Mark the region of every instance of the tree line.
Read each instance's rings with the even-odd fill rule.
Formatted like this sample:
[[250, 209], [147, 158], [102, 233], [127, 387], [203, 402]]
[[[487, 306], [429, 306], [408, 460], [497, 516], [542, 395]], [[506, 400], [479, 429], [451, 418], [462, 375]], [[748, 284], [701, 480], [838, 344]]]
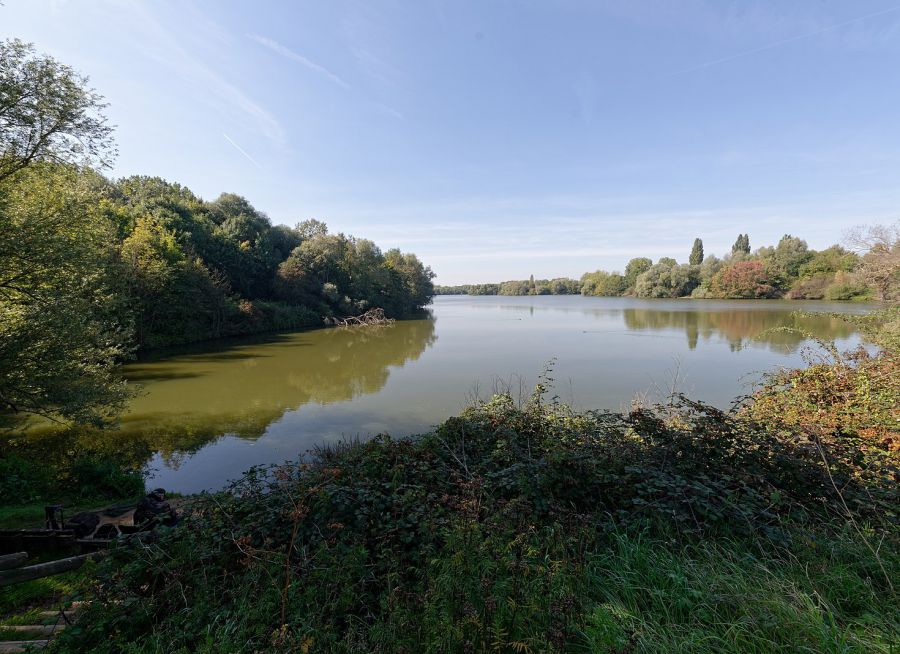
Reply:
[[577, 280], [566, 278], [542, 279], [535, 280], [532, 275], [528, 280], [511, 280], [498, 283], [470, 284], [451, 286], [435, 286], [435, 294], [448, 295], [495, 295], [514, 296], [537, 295], [565, 295], [580, 294], [582, 284]]
[[436, 294], [470, 294], [528, 295], [580, 293], [586, 296], [632, 296], [646, 298], [682, 298], [761, 299], [766, 298], [891, 301], [900, 297], [900, 222], [892, 226], [877, 226], [856, 229], [847, 236], [850, 249], [837, 245], [818, 251], [811, 249], [803, 238], [785, 234], [776, 245], [751, 250], [749, 234], [739, 234], [730, 252], [721, 258], [705, 254], [702, 239], [695, 238], [686, 263], [680, 263], [673, 258], [663, 257], [656, 261], [643, 257], [630, 259], [623, 272], [601, 270], [585, 273], [579, 281], [562, 279], [538, 282], [530, 281], [436, 287]]
[[105, 117], [103, 100], [76, 71], [16, 39], [0, 42], [0, 290], [0, 416], [32, 413], [100, 423], [122, 407], [128, 392], [115, 367], [135, 351], [254, 332], [322, 325], [325, 318], [352, 315], [380, 306], [390, 317], [407, 317], [431, 301], [433, 272], [413, 254], [381, 249], [369, 240], [330, 231], [322, 221], [306, 220], [293, 227], [272, 224], [268, 217], [240, 195], [225, 193], [211, 202], [201, 199], [185, 187], [156, 177], [136, 176], [113, 180], [101, 174], [115, 155], [111, 129]]

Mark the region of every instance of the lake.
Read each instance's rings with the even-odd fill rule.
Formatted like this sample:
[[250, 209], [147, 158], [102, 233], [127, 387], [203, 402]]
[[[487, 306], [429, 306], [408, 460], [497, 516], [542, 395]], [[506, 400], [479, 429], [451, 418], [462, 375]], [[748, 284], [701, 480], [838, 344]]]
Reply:
[[389, 326], [328, 329], [289, 334], [143, 361], [126, 367], [126, 378], [143, 389], [123, 418], [118, 438], [139, 438], [152, 451], [150, 484], [185, 493], [219, 488], [251, 466], [296, 459], [315, 446], [388, 432], [396, 436], [422, 432], [458, 412], [475, 397], [486, 398], [499, 389], [527, 398], [542, 371], [549, 366], [555, 395], [578, 408], [627, 408], [636, 397], [660, 399], [672, 388], [725, 408], [738, 396], [749, 392], [765, 371], [802, 364], [802, 352], [811, 343], [795, 332], [771, 330], [789, 326], [850, 349], [859, 343], [858, 335], [844, 321], [826, 316], [796, 318], [793, 311], [864, 312], [871, 307], [838, 303], [771, 301], [659, 300], [566, 296], [508, 297], [439, 296], [432, 305], [429, 318], [398, 322]]

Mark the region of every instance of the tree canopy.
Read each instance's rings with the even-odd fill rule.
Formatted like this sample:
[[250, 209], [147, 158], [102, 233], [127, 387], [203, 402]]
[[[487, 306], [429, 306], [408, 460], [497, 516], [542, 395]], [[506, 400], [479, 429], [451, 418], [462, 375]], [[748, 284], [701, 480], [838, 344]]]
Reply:
[[229, 192], [207, 202], [179, 184], [144, 175], [109, 181], [96, 170], [107, 164], [114, 151], [101, 97], [87, 86], [87, 79], [19, 40], [0, 43], [0, 304], [0, 419], [35, 413], [56, 419], [101, 423], [113, 418], [128, 397], [127, 389], [115, 369], [132, 351], [268, 330], [321, 326], [326, 318], [351, 316], [379, 306], [391, 317], [407, 317], [431, 301], [433, 272], [413, 254], [393, 249], [383, 253], [372, 241], [329, 232], [324, 221], [306, 220], [294, 228], [275, 224], [244, 197]]
[[102, 97], [89, 87], [87, 78], [49, 56], [37, 54], [33, 46], [16, 39], [0, 41], [0, 177], [1, 181], [37, 160], [105, 166], [114, 153], [112, 130], [103, 113], [105, 106]]

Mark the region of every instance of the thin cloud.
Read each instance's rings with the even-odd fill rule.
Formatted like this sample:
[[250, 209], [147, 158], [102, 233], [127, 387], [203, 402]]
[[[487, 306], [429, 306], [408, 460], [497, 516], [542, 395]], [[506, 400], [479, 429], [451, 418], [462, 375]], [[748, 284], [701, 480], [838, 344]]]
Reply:
[[200, 84], [225, 103], [250, 117], [258, 130], [277, 146], [283, 147], [286, 141], [284, 130], [278, 120], [266, 109], [255, 101], [242, 90], [217, 73], [198, 57], [181, 46], [181, 41], [174, 36], [170, 29], [163, 26], [149, 10], [138, 4], [128, 5], [137, 16], [134, 23], [142, 29], [146, 38], [136, 40], [135, 47], [151, 58], [167, 66], [184, 78]]
[[350, 85], [340, 77], [330, 71], [326, 68], [291, 50], [285, 46], [272, 39], [255, 34], [247, 34], [248, 38], [268, 48], [278, 54], [286, 58], [299, 63], [311, 70], [320, 74], [326, 77], [333, 82], [345, 89], [350, 89]]
[[387, 105], [382, 103], [377, 102], [372, 104], [377, 110], [383, 113], [393, 117], [399, 120], [404, 120], [405, 116], [400, 112], [393, 108]]
[[900, 10], [900, 5], [854, 18], [813, 31], [780, 40], [755, 48], [744, 51], [722, 58], [706, 62], [680, 70], [674, 72], [673, 75], [680, 75], [708, 68], [772, 49], [791, 43], [821, 35], [843, 27]]
[[223, 137], [236, 149], [246, 158], [258, 168], [262, 171], [262, 166], [254, 159], [242, 148], [233, 140], [229, 137], [227, 133], [223, 133]]

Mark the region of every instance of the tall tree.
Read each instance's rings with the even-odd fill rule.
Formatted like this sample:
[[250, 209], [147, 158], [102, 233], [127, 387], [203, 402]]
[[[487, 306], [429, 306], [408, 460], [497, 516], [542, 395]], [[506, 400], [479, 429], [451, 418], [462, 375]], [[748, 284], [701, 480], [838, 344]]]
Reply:
[[749, 234], [739, 234], [736, 241], [732, 247], [732, 254], [739, 254], [737, 253], [749, 254], [751, 250], [750, 251]]
[[0, 318], [0, 410], [16, 419], [31, 413], [81, 422], [101, 423], [115, 415], [127, 397], [125, 383], [115, 375], [115, 366], [124, 353], [128, 336], [110, 311], [116, 302], [112, 269], [112, 227], [99, 211], [94, 176], [65, 166], [44, 163], [33, 164], [0, 183]]
[[624, 274], [624, 280], [626, 289], [630, 289], [634, 287], [638, 277], [643, 273], [650, 269], [653, 264], [651, 259], [644, 257], [631, 259], [626, 266]]
[[71, 164], [106, 164], [112, 152], [111, 129], [107, 126], [101, 97], [85, 86], [87, 79], [49, 57], [37, 55], [32, 46], [14, 39], [0, 43], [0, 284], [0, 409], [16, 418], [28, 413], [83, 422], [101, 423], [115, 415], [127, 397], [125, 383], [115, 375], [115, 367], [124, 352], [127, 337], [110, 310], [116, 303], [111, 272], [113, 226], [99, 208], [100, 177]]
[[18, 40], [6, 40], [0, 43], [0, 174], [0, 181], [38, 160], [60, 163], [92, 164], [104, 166], [109, 163], [114, 153], [112, 130], [102, 112], [105, 106], [102, 97], [87, 86], [88, 79], [48, 56], [37, 54], [32, 45]]
[[704, 257], [704, 252], [702, 240], [699, 238], [695, 238], [689, 259], [689, 264], [696, 266], [702, 264]]
[[865, 227], [858, 227], [850, 231], [846, 238], [849, 245], [861, 254], [859, 269], [864, 279], [878, 290], [880, 298], [884, 301], [892, 301], [900, 299], [900, 221], [888, 226], [880, 225]]

